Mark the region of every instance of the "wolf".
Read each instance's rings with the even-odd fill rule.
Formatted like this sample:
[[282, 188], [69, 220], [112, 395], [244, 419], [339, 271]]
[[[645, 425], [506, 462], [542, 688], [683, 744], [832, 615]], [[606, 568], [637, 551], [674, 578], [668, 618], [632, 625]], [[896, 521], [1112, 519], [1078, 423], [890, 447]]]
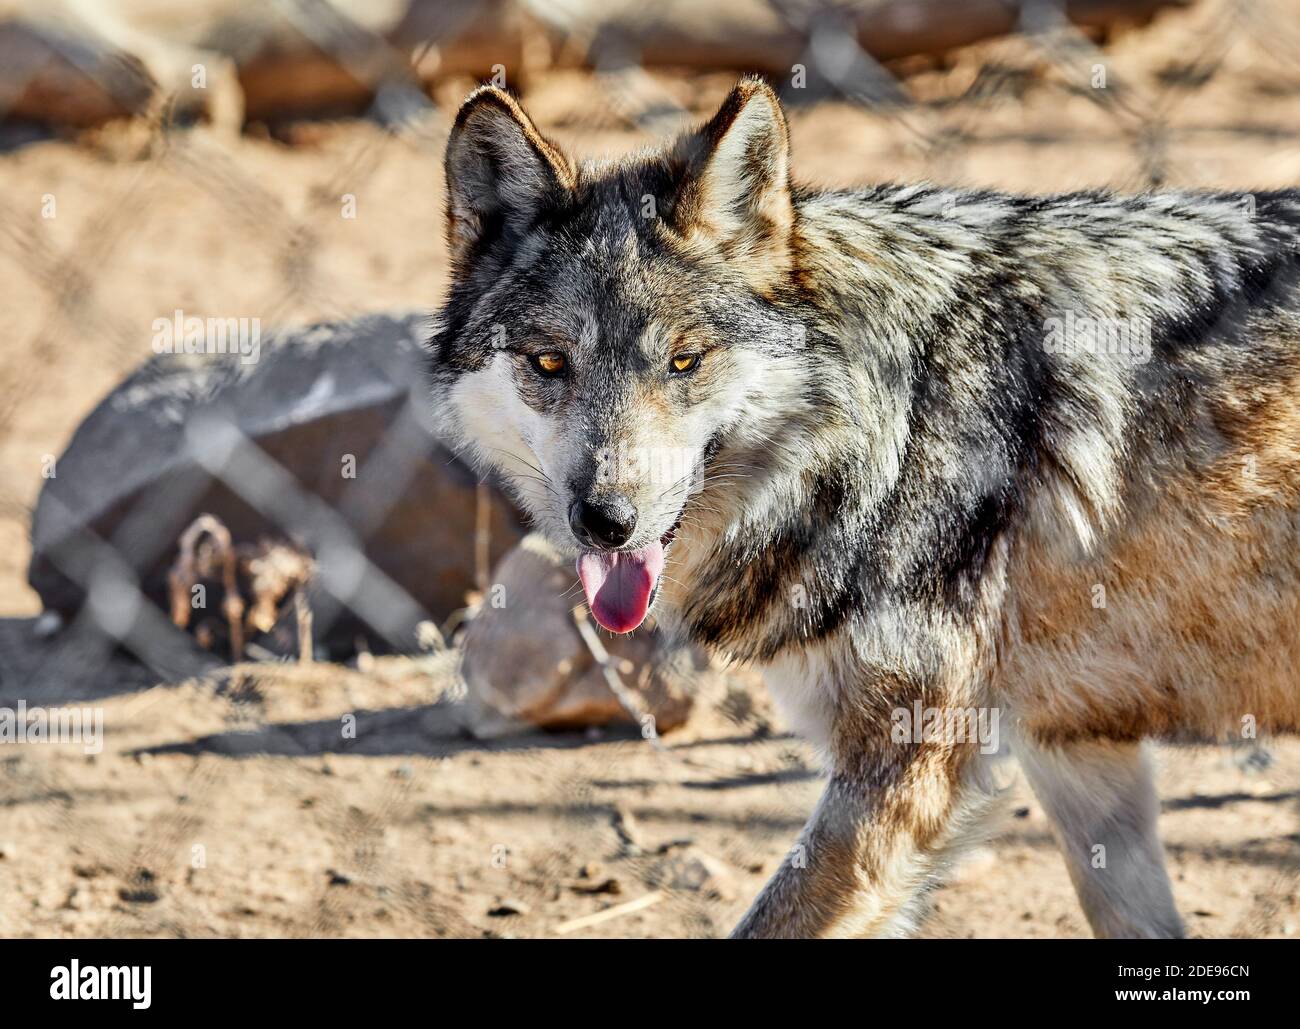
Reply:
[[[828, 784], [799, 839], [734, 931], [736, 937], [898, 936], [912, 932], [953, 858], [986, 830], [998, 751], [1015, 756], [1046, 813], [1095, 936], [1182, 936], [1157, 830], [1157, 801], [1144, 742], [1243, 739], [1300, 730], [1300, 192], [1012, 195], [904, 183], [826, 192], [792, 182], [788, 125], [775, 93], [759, 79], [743, 79], [708, 122], [657, 149], [617, 161], [576, 162], [541, 134], [514, 97], [490, 86], [472, 93], [457, 114], [445, 155], [451, 281], [429, 342], [430, 376], [440, 430], [484, 469], [499, 475], [552, 543], [573, 556], [591, 614], [612, 633], [633, 631], [652, 609], [660, 627], [763, 669], [778, 707], [823, 756]], [[961, 726], [997, 728], [998, 746]]]

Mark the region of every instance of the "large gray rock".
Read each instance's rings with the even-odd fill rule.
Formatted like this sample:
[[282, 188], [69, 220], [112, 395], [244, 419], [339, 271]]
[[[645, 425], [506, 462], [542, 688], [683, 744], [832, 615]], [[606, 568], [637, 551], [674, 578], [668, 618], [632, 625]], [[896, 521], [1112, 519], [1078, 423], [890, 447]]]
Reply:
[[[239, 355], [156, 355], [107, 396], [80, 426], [41, 494], [33, 519], [29, 580], [47, 608], [69, 615], [81, 609], [91, 583], [104, 587], [108, 601], [87, 608], [99, 620], [120, 617], [121, 579], [135, 577], [148, 598], [166, 613], [166, 577], [180, 533], [201, 512], [218, 516], [238, 543], [267, 537], [293, 540], [313, 552], [319, 568], [312, 594], [316, 638], [351, 643], [359, 630], [396, 649], [414, 648], [415, 625], [463, 606], [473, 578], [477, 478], [430, 435], [421, 346], [429, 327], [421, 315], [365, 317], [357, 321], [284, 331], [262, 341], [257, 361], [245, 363]], [[494, 491], [491, 507], [491, 558], [499, 558], [523, 535], [516, 511]]]

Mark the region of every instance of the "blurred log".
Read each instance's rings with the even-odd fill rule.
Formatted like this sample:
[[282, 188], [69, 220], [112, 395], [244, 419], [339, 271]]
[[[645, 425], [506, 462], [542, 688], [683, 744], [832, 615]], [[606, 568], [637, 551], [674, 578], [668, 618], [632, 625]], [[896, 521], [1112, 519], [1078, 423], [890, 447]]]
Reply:
[[[536, 5], [537, 15], [560, 37], [592, 39], [583, 63], [681, 67], [708, 70], [726, 69], [788, 75], [793, 64], [806, 61], [815, 26], [822, 25], [854, 34], [863, 50], [878, 60], [937, 54], [1017, 30], [1021, 6], [1007, 0], [861, 0], [850, 4], [815, 3], [798, 6], [778, 0], [719, 0], [705, 5], [692, 0], [669, 0], [650, 6], [635, 0], [574, 0], [563, 5]], [[1066, 0], [1066, 14], [1073, 23], [1090, 29], [1146, 24], [1160, 8], [1188, 6], [1192, 0]]]
[[[510, 89], [526, 88], [529, 74], [549, 66], [617, 68], [633, 65], [789, 75], [793, 66], [818, 58], [834, 65], [842, 51], [832, 44], [848, 35], [877, 60], [936, 54], [1016, 30], [1021, 11], [1051, 11], [1051, 5], [1027, 0], [1022, 5], [1006, 0], [859, 0], [850, 4], [785, 0], [666, 0], [655, 5], [633, 0], [401, 0], [379, 5], [361, 0], [301, 0], [293, 5], [263, 5], [222, 0], [180, 0], [166, 7], [144, 0], [120, 0], [111, 7], [60, 0], [11, 14], [0, 0], [0, 116], [85, 127], [116, 117], [169, 110], [205, 115], [218, 124], [325, 113], [359, 113], [389, 92], [417, 96], [435, 82], [456, 78], [504, 78]], [[1096, 28], [1146, 23], [1160, 8], [1186, 6], [1191, 0], [1065, 0], [1066, 14], [1076, 25]], [[205, 85], [192, 85], [193, 68], [205, 68]]]
[[103, 9], [62, 0], [9, 12], [0, 7], [0, 121], [8, 119], [85, 128], [126, 116], [160, 116], [166, 106], [170, 117], [203, 117], [227, 130], [236, 130], [243, 121], [242, 100], [233, 60], [218, 50], [196, 46], [181, 40], [161, 37]]

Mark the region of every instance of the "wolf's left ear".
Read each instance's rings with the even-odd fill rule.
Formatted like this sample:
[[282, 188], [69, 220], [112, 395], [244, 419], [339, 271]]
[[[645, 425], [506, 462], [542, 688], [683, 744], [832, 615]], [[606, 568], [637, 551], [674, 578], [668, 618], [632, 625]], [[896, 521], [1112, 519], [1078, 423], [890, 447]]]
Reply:
[[790, 191], [788, 127], [778, 99], [769, 86], [759, 79], [744, 79], [732, 90], [715, 116], [699, 130], [679, 141], [670, 159], [684, 164], [682, 182], [672, 218], [679, 232], [688, 237], [700, 234], [714, 239], [729, 255], [740, 258], [760, 257], [770, 259], [786, 251], [793, 222], [793, 208]]
[[461, 266], [477, 241], [507, 225], [525, 229], [544, 208], [561, 205], [576, 185], [573, 164], [555, 144], [544, 138], [519, 104], [507, 92], [491, 86], [478, 89], [461, 106], [449, 137], [445, 161], [448, 195], [448, 236], [454, 266]]

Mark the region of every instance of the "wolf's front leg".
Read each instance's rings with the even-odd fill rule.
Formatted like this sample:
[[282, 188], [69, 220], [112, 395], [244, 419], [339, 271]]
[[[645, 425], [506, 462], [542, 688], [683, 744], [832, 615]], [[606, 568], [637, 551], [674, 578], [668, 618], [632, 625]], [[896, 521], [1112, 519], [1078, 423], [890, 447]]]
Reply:
[[934, 884], [953, 852], [979, 820], [988, 797], [978, 743], [935, 742], [896, 744], [887, 741], [864, 743], [851, 760], [839, 760], [825, 792], [798, 841], [732, 934], [734, 938], [844, 937], [901, 935], [911, 929], [927, 888]]

